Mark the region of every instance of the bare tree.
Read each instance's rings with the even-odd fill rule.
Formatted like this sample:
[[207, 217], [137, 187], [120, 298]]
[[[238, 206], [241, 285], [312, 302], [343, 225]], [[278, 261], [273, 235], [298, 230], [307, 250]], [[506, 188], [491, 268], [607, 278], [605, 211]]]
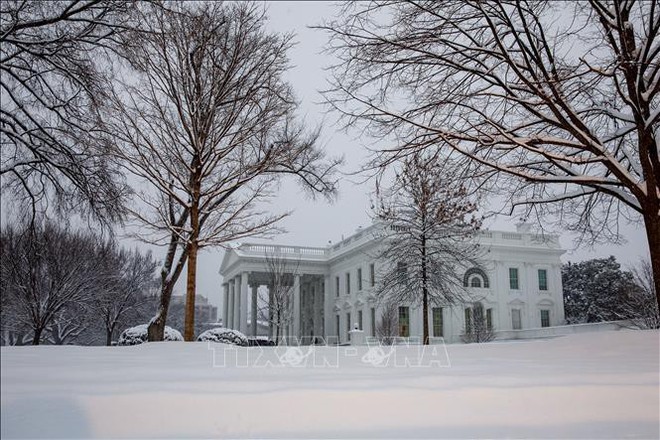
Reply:
[[78, 208], [82, 212], [89, 212], [102, 220], [112, 221], [121, 217], [124, 188], [117, 170], [113, 168], [95, 140], [97, 122], [92, 111], [108, 98], [109, 58], [103, 55], [115, 46], [121, 34], [132, 22], [137, 3], [128, 1], [69, 1], [47, 2], [8, 0], [0, 4], [0, 86], [3, 107], [0, 111], [0, 175], [2, 188], [16, 197], [21, 206], [31, 209], [33, 217], [54, 200], [60, 209]]
[[399, 336], [398, 319], [398, 309], [396, 303], [390, 303], [385, 305], [376, 326], [376, 334], [382, 345], [392, 345], [397, 337]]
[[656, 294], [652, 268], [649, 260], [642, 260], [631, 270], [635, 284], [629, 291], [626, 300], [623, 305], [625, 311], [623, 318], [631, 321], [634, 327], [644, 329], [656, 329], [660, 328], [660, 315], [655, 305]]
[[261, 307], [259, 307], [259, 315], [261, 319], [269, 323], [272, 330], [275, 344], [278, 345], [280, 341], [280, 336], [284, 335], [288, 326], [293, 322], [293, 296], [294, 278], [298, 272], [299, 260], [292, 261], [280, 253], [270, 253], [266, 252], [266, 260], [268, 284], [268, 290], [267, 294], [261, 292], [259, 300]]
[[157, 284], [155, 274], [158, 263], [153, 259], [151, 253], [142, 254], [136, 249], [131, 250], [119, 249], [115, 243], [108, 243], [103, 261], [106, 280], [104, 289], [98, 289], [90, 300], [89, 307], [94, 320], [101, 323], [105, 334], [104, 343], [110, 346], [117, 331], [142, 317], [146, 306], [150, 301], [152, 294], [152, 290]]
[[258, 234], [268, 234], [277, 230], [276, 223], [287, 214], [268, 214], [256, 209], [258, 203], [268, 198], [280, 175], [296, 174], [311, 193], [334, 194], [335, 184], [332, 175], [339, 161], [324, 161], [324, 152], [316, 147], [318, 131], [309, 133], [293, 118], [297, 106], [291, 88], [282, 78], [289, 65], [285, 54], [291, 45], [291, 36], [266, 33], [265, 16], [255, 4], [191, 3], [169, 3], [169, 9], [160, 9], [145, 18], [145, 31], [136, 34], [125, 55], [137, 76], [117, 91], [115, 112], [107, 117], [111, 121], [109, 132], [118, 145], [117, 155], [131, 172], [148, 183], [152, 190], [141, 194], [141, 200], [149, 209], [133, 212], [141, 225], [141, 239], [168, 246], [161, 273], [161, 305], [149, 328], [150, 340], [161, 340], [173, 286], [187, 263], [186, 313], [184, 338], [194, 340], [194, 307], [198, 251], [204, 247], [223, 246], [230, 241]]
[[51, 223], [47, 222], [34, 228], [29, 224], [19, 228], [9, 225], [2, 232], [2, 260], [3, 296], [8, 298], [9, 310], [15, 328], [18, 332], [30, 330], [32, 345], [38, 345], [47, 338], [46, 331], [56, 325], [56, 321], [63, 315], [67, 307], [85, 302], [99, 285], [99, 276], [100, 259], [94, 257], [99, 242], [96, 237], [60, 228]]
[[376, 290], [378, 297], [388, 303], [400, 304], [405, 303], [422, 305], [424, 345], [429, 343], [429, 304], [442, 305], [452, 305], [466, 301], [468, 296], [463, 284], [463, 275], [467, 269], [478, 265], [478, 246], [471, 240], [480, 228], [481, 220], [475, 216], [476, 204], [469, 201], [466, 189], [445, 178], [448, 158], [420, 153], [415, 153], [404, 159], [397, 168], [393, 186], [380, 194], [376, 214], [385, 227], [382, 236], [382, 245], [377, 256], [388, 269], [384, 271]]
[[339, 18], [322, 26], [331, 36], [329, 50], [341, 59], [332, 69], [331, 89], [326, 92], [327, 101], [345, 115], [347, 124], [364, 123], [368, 131], [378, 138], [397, 139], [394, 145], [375, 154], [372, 166], [383, 167], [414, 150], [450, 150], [465, 159], [457, 176], [470, 176], [477, 186], [506, 195], [510, 209], [521, 207], [526, 215], [533, 214], [597, 241], [607, 241], [617, 234], [620, 219], [645, 222], [657, 299], [660, 291], [660, 161], [658, 153], [658, 131], [660, 79], [660, 8], [657, 1], [617, 1], [595, 0], [584, 2], [446, 0], [442, 1], [389, 1], [345, 4]]

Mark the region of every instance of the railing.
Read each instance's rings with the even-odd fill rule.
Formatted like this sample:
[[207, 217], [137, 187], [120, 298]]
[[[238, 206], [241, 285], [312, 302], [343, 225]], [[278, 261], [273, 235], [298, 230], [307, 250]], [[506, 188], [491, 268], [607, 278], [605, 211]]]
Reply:
[[262, 255], [274, 254], [316, 256], [320, 256], [324, 257], [328, 254], [328, 250], [326, 248], [294, 246], [274, 245], [245, 244], [237, 248], [241, 251], [246, 253]]

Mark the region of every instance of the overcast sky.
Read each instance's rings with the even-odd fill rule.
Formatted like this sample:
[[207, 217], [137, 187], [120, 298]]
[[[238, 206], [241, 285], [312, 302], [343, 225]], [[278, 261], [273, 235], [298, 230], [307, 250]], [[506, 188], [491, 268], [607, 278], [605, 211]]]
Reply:
[[[306, 120], [311, 126], [324, 122], [322, 141], [330, 155], [343, 155], [346, 161], [345, 172], [356, 171], [367, 155], [364, 146], [373, 144], [373, 139], [361, 139], [354, 133], [345, 134], [335, 123], [336, 115], [327, 114], [318, 92], [326, 87], [326, 72], [322, 69], [332, 63], [332, 59], [321, 53], [327, 37], [322, 31], [306, 28], [334, 16], [338, 6], [330, 2], [272, 2], [268, 4], [269, 27], [276, 32], [295, 32], [298, 44], [290, 52], [290, 59], [293, 66], [289, 73], [289, 79], [302, 103], [301, 109]], [[339, 199], [331, 205], [322, 199], [311, 200], [303, 194], [295, 182], [289, 181], [282, 183], [278, 196], [270, 206], [276, 212], [292, 210], [293, 214], [282, 223], [288, 232], [275, 238], [273, 242], [312, 246], [326, 246], [329, 241], [336, 242], [354, 232], [358, 227], [370, 224], [369, 209], [369, 195], [373, 188], [373, 182], [361, 182], [359, 178], [347, 176], [341, 179]], [[634, 225], [624, 225], [623, 233], [629, 243], [621, 246], [610, 245], [573, 250], [573, 237], [566, 234], [561, 235], [561, 243], [567, 251], [563, 258], [564, 262], [614, 255], [624, 264], [633, 264], [643, 256], [649, 256], [643, 225]], [[198, 293], [208, 297], [212, 303], [219, 305], [221, 301], [221, 278], [218, 271], [222, 256], [222, 250], [206, 250], [200, 256], [198, 263]], [[515, 230], [516, 218], [500, 217], [486, 226], [492, 229]], [[182, 295], [184, 288], [180, 281], [174, 293]]]

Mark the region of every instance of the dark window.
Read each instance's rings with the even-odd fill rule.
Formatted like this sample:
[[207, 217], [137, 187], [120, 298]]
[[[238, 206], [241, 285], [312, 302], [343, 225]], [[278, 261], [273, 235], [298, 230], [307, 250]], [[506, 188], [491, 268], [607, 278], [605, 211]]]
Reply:
[[339, 296], [340, 294], [340, 279], [338, 275], [336, 278], [336, 296]]
[[336, 330], [337, 334], [338, 342], [340, 342], [340, 316], [338, 313], [336, 316]]
[[541, 317], [541, 326], [544, 327], [549, 327], [550, 325], [550, 317], [549, 310], [542, 310], [540, 311]]
[[346, 294], [350, 294], [351, 292], [351, 291], [350, 272], [347, 272], [346, 275]]
[[363, 314], [362, 310], [359, 310], [358, 313], [358, 326], [359, 330], [363, 330]]
[[362, 269], [360, 268], [358, 268], [357, 273], [357, 279], [358, 287], [358, 291], [361, 291], [363, 286], [362, 285]]
[[486, 323], [487, 327], [489, 330], [493, 328], [492, 323], [492, 308], [490, 308], [486, 310]]
[[370, 286], [373, 287], [375, 286], [375, 265], [376, 264], [372, 263], [370, 265]]
[[470, 308], [465, 308], [465, 330], [466, 334], [471, 334], [472, 332], [472, 309]]
[[398, 319], [399, 327], [399, 336], [404, 337], [409, 337], [410, 332], [409, 325], [409, 307], [401, 306], [399, 309]]
[[470, 283], [470, 286], [476, 288], [481, 288], [481, 278], [480, 280], [479, 276], [473, 276]]
[[509, 273], [510, 289], [514, 290], [518, 290], [519, 288], [518, 268], [509, 268]]
[[371, 308], [371, 336], [375, 337], [376, 335], [376, 317], [375, 308]]
[[548, 290], [547, 271], [548, 270], [543, 269], [539, 269], [538, 272], [538, 280], [539, 290], [543, 291], [547, 291]]
[[439, 307], [432, 308], [433, 335], [435, 337], [443, 337], [443, 309]]

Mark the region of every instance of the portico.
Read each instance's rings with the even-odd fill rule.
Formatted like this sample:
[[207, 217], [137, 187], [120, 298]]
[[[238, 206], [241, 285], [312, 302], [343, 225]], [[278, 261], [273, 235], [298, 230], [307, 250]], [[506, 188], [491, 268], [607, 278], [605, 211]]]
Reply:
[[[283, 324], [279, 330], [279, 336], [294, 337], [306, 342], [313, 342], [315, 337], [322, 337], [325, 333], [326, 306], [325, 295], [326, 276], [321, 265], [317, 262], [323, 254], [323, 249], [280, 246], [244, 245], [227, 252], [220, 271], [224, 279], [222, 286], [224, 310], [222, 316], [226, 327], [238, 330], [249, 336], [258, 336], [258, 320], [268, 324], [268, 337], [273, 338], [277, 331], [278, 324]], [[267, 255], [282, 262], [282, 273], [275, 274], [267, 261]], [[281, 308], [287, 308], [279, 313], [286, 317], [279, 320], [275, 316]], [[306, 259], [302, 260], [300, 255], [306, 255]]]

